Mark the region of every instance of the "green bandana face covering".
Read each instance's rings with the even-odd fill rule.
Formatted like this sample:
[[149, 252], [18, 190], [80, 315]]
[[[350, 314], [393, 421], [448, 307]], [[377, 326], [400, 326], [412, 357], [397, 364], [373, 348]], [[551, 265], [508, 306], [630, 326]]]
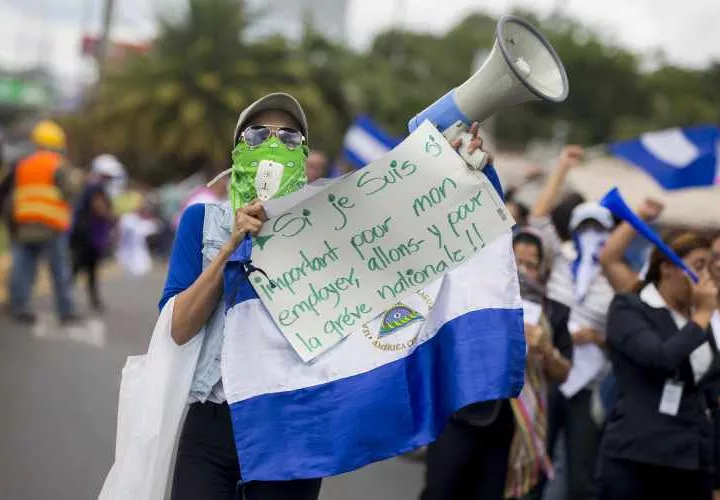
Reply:
[[302, 188], [307, 182], [305, 168], [308, 155], [308, 148], [304, 145], [290, 149], [281, 142], [274, 135], [258, 146], [250, 148], [244, 141], [238, 143], [232, 153], [232, 168], [230, 186], [230, 198], [233, 210], [243, 207], [255, 199], [263, 201], [273, 198], [285, 196]]

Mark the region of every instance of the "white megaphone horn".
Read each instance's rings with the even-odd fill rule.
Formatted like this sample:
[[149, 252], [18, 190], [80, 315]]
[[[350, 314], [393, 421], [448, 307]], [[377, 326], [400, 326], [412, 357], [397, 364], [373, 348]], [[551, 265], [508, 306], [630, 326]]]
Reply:
[[[500, 108], [512, 106], [526, 101], [541, 100], [559, 103], [568, 98], [569, 84], [565, 69], [557, 54], [545, 37], [527, 22], [517, 17], [508, 15], [501, 18], [497, 25], [497, 37], [492, 50], [482, 66], [463, 84], [447, 93], [409, 121], [408, 128], [411, 133], [427, 119], [434, 124], [450, 142], [466, 133], [472, 122], [483, 122]], [[470, 140], [464, 140], [459, 152], [473, 168], [481, 169], [486, 161], [485, 154], [478, 150], [472, 155], [468, 155], [466, 149]]]

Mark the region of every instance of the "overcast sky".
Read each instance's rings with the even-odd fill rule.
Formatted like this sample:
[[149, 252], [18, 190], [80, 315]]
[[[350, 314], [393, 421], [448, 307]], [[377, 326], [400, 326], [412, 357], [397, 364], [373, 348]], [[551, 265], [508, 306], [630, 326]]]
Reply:
[[[350, 0], [348, 19], [349, 42], [356, 48], [366, 48], [375, 34], [391, 25], [401, 23], [407, 29], [442, 33], [472, 11], [481, 10], [498, 15], [520, 5], [546, 15], [555, 8], [561, 8], [572, 16], [590, 25], [608, 39], [644, 54], [662, 49], [673, 63], [694, 67], [702, 67], [712, 60], [720, 60], [720, 0], [602, 0], [455, 0], [448, 2], [433, 0]], [[81, 74], [87, 75], [87, 66], [79, 56], [79, 42], [82, 31], [99, 32], [101, 0], [0, 0], [0, 67], [15, 67], [41, 61], [47, 62], [66, 79], [75, 79]], [[148, 39], [153, 35], [154, 9], [180, 11], [186, 0], [116, 0], [117, 9], [114, 30], [115, 37], [130, 40]], [[452, 9], [443, 9], [442, 5], [452, 5]]]

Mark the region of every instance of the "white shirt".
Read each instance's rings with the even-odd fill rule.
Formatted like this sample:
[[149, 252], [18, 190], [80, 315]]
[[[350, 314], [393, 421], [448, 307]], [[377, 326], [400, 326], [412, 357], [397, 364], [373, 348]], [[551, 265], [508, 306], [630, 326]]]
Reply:
[[[549, 217], [537, 217], [530, 220], [531, 225], [541, 233], [546, 257], [552, 266], [547, 288], [548, 298], [563, 304], [570, 309], [568, 328], [571, 335], [583, 328], [592, 328], [605, 335], [608, 309], [615, 292], [601, 271], [588, 276], [583, 300], [579, 301], [576, 297], [571, 267], [577, 255], [572, 242], [562, 243]], [[610, 370], [610, 364], [603, 350], [595, 344], [573, 345], [573, 364], [567, 379], [560, 387], [561, 392], [568, 398], [572, 397], [582, 389], [591, 388], [605, 377]]]
[[576, 252], [571, 242], [563, 244], [556, 232], [549, 217], [540, 217], [531, 219], [531, 224], [541, 233], [546, 256], [552, 267], [547, 286], [548, 298], [554, 300], [567, 306], [571, 311], [568, 323], [582, 327], [590, 327], [604, 334], [606, 330], [607, 315], [608, 309], [614, 295], [614, 291], [604, 275], [600, 271], [592, 277], [587, 289], [587, 294], [582, 302], [577, 301], [574, 292], [574, 286], [571, 269], [572, 264], [576, 257]]
[[[665, 309], [669, 311], [674, 322], [679, 330], [686, 326], [689, 319], [677, 311], [669, 307], [657, 289], [655, 285], [651, 283], [645, 286], [639, 295], [641, 300], [649, 306], [658, 309]], [[697, 383], [707, 372], [713, 360], [713, 353], [710, 343], [706, 341], [690, 354], [690, 361], [692, 368], [695, 382]], [[718, 317], [718, 310], [713, 313], [713, 332], [717, 342], [717, 337], [720, 333], [715, 331], [716, 324], [720, 329], [720, 317]]]

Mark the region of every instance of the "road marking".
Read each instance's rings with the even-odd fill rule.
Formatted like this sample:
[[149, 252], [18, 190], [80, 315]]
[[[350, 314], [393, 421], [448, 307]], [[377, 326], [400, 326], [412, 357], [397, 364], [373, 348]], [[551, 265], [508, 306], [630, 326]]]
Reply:
[[98, 348], [104, 348], [107, 343], [107, 327], [104, 321], [98, 318], [89, 318], [76, 324], [68, 325], [60, 325], [56, 319], [51, 314], [39, 314], [32, 330], [33, 336], [39, 339], [55, 341], [69, 341], [84, 344]]

